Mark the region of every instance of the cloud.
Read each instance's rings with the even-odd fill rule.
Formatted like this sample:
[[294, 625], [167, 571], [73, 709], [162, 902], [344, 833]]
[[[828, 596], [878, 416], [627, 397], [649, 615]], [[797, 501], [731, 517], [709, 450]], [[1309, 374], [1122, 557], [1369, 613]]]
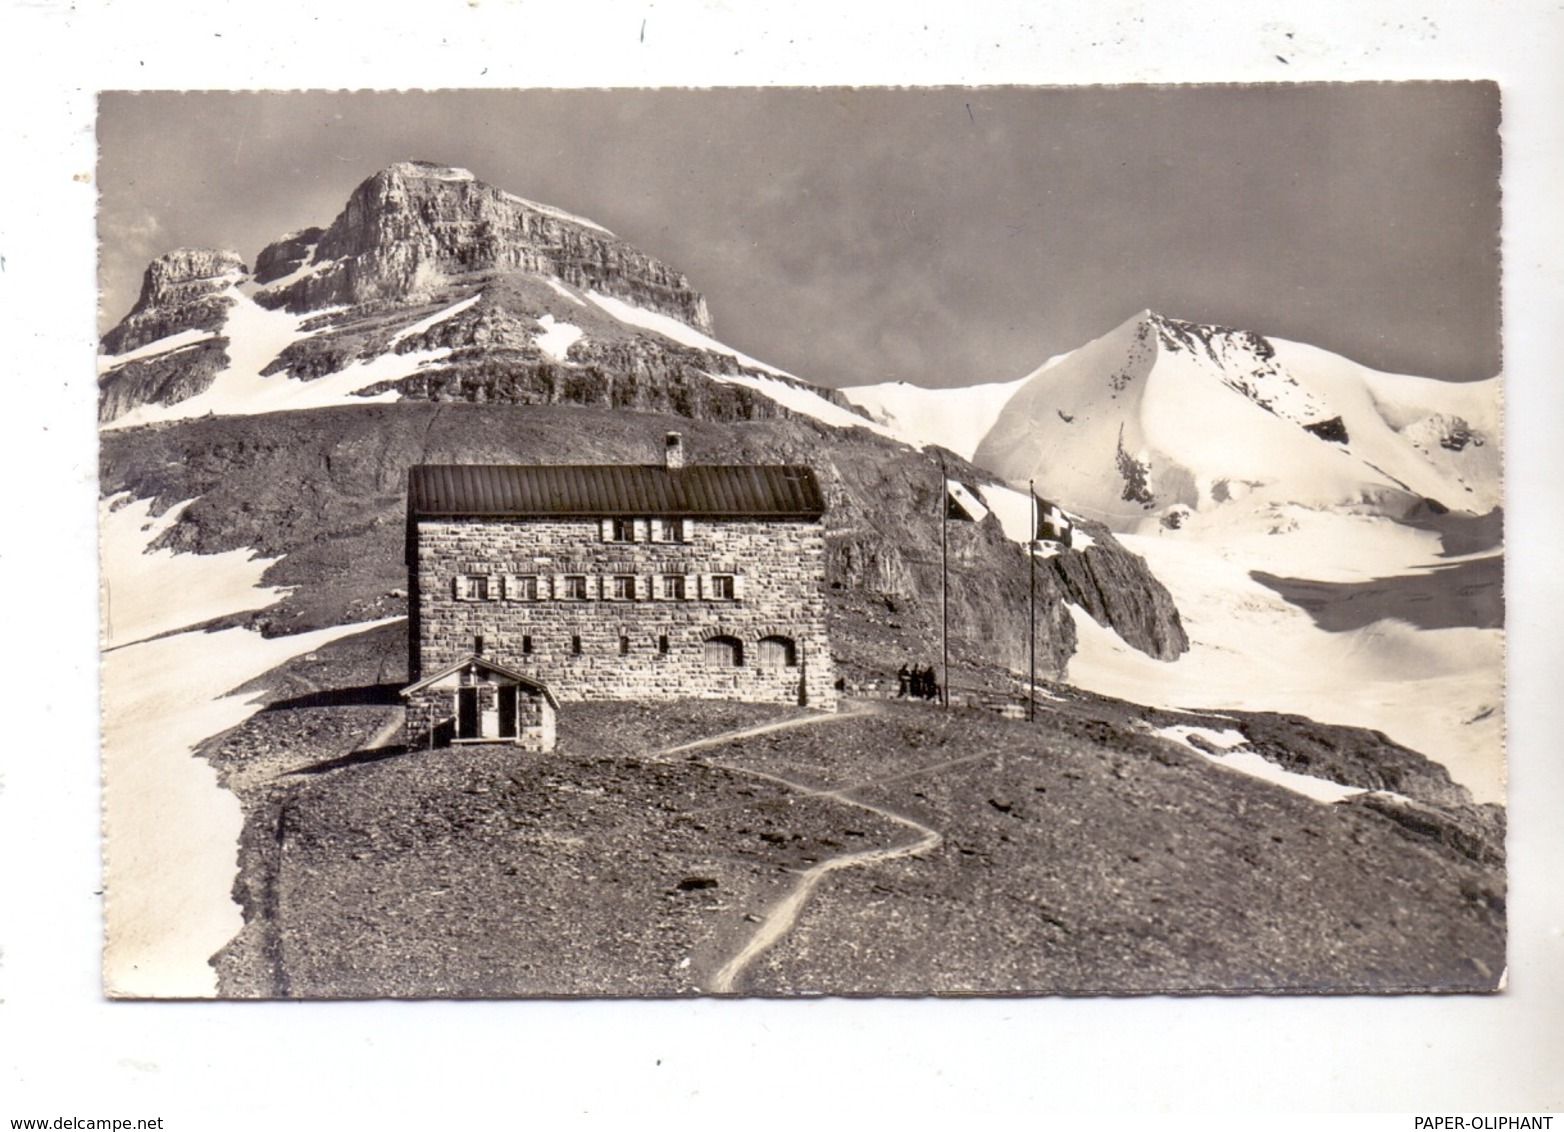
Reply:
[[166, 229], [158, 216], [148, 208], [135, 209], [123, 215], [117, 215], [106, 209], [100, 212], [98, 226], [99, 252], [99, 333], [108, 330], [127, 313], [139, 295], [139, 282], [148, 263], [168, 249]]

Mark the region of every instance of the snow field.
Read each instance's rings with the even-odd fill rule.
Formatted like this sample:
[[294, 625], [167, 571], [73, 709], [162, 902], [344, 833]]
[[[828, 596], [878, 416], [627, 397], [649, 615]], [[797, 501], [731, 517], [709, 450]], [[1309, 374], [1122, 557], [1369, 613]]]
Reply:
[[118, 355], [103, 355], [99, 357], [98, 370], [100, 375], [116, 367], [127, 363], [170, 353], [217, 337], [216, 332], [194, 329], [188, 329], [161, 338], [137, 348]]
[[[744, 386], [761, 393], [784, 407], [835, 427], [848, 428], [863, 427], [892, 440], [904, 440], [902, 436], [892, 429], [843, 408], [809, 390], [790, 383], [747, 374], [731, 375], [707, 372], [706, 376], [725, 384]], [[621, 322], [655, 332], [681, 344], [730, 356], [742, 364], [784, 378], [793, 378], [787, 372], [754, 359], [665, 314], [651, 311], [592, 289], [586, 293], [591, 302]]]
[[866, 411], [874, 421], [893, 430], [897, 435], [921, 446], [937, 444], [971, 461], [984, 436], [992, 429], [1006, 405], [1026, 380], [945, 389], [930, 389], [897, 382], [844, 388], [840, 391], [853, 403]]
[[[265, 309], [232, 288], [229, 295], [235, 300], [222, 333], [228, 337], [229, 364], [217, 374], [211, 386], [202, 393], [171, 405], [143, 405], [101, 427], [108, 429], [125, 428], [153, 422], [186, 419], [209, 415], [241, 415], [398, 400], [398, 394], [390, 390], [372, 397], [355, 397], [358, 389], [412, 375], [422, 364], [443, 359], [451, 352], [444, 348], [399, 354], [390, 351], [315, 380], [303, 381], [279, 373], [263, 377], [261, 371], [291, 344], [315, 332], [301, 330], [302, 323], [324, 312], [316, 311], [301, 315]], [[438, 312], [399, 332], [391, 345], [425, 331], [468, 308], [482, 296], [474, 295]]]
[[622, 322], [655, 332], [682, 344], [731, 356], [747, 366], [785, 377], [793, 376], [784, 371], [747, 356], [673, 317], [637, 306], [627, 301], [590, 289], [585, 296], [608, 314]]
[[1126, 536], [1121, 541], [1142, 557], [1175, 597], [1192, 650], [1174, 662], [1158, 662], [1135, 650], [1072, 605], [1080, 646], [1068, 669], [1071, 683], [1106, 694], [1161, 707], [1297, 712], [1325, 722], [1373, 728], [1443, 764], [1480, 801], [1503, 801], [1504, 767], [1501, 732], [1503, 631], [1464, 628], [1421, 630], [1399, 621], [1381, 620], [1347, 633], [1320, 630], [1306, 613], [1248, 576], [1251, 569], [1288, 562], [1290, 576], [1314, 576], [1286, 557], [1286, 546], [1297, 546], [1301, 560], [1321, 552], [1318, 538], [1281, 536], [1272, 557], [1257, 563], [1241, 547], [1230, 550], [1172, 537]]
[[858, 415], [831, 402], [808, 389], [770, 378], [745, 374], [729, 375], [703, 371], [714, 380], [724, 384], [744, 386], [764, 395], [786, 408], [838, 428], [863, 428], [891, 440], [904, 441], [901, 437], [885, 426]]
[[[889, 384], [845, 389], [846, 395], [913, 443], [948, 446], [1015, 484], [1034, 478], [1042, 491], [1120, 530], [1129, 530], [1173, 505], [1210, 511], [1249, 493], [1279, 504], [1355, 505], [1383, 495], [1391, 504], [1426, 497], [1478, 513], [1500, 502], [1499, 390], [1497, 380], [1466, 385], [1379, 373], [1323, 350], [1272, 338], [1275, 356], [1267, 362], [1241, 341], [1217, 337], [1220, 364], [1199, 348], [1167, 349], [1154, 334], [1142, 335], [1144, 313], [1075, 351], [1058, 355], [1019, 381], [948, 390]], [[1124, 456], [1144, 466], [1156, 512], [1122, 497], [1121, 446]], [[1442, 446], [1439, 423], [1459, 417], [1486, 439], [1455, 452]], [[1345, 445], [1315, 437], [1300, 426], [1340, 416], [1349, 436]]]
[[582, 329], [571, 323], [556, 321], [552, 314], [546, 313], [538, 320], [544, 331], [534, 340], [541, 351], [554, 360], [560, 362], [566, 361], [569, 348], [584, 335]]
[[243, 926], [240, 911], [231, 898], [242, 818], [238, 799], [218, 785], [216, 773], [192, 752], [201, 742], [241, 722], [261, 707], [255, 696], [232, 695], [232, 690], [295, 656], [386, 621], [333, 627], [306, 634], [268, 639], [253, 630], [235, 628], [213, 633], [190, 631], [148, 639], [153, 634], [272, 604], [284, 591], [255, 584], [272, 560], [253, 558], [243, 549], [213, 556], [146, 551], [152, 541], [172, 524], [188, 502], [151, 519], [149, 499], [113, 506], [121, 497], [104, 502], [100, 532], [105, 646], [102, 667], [104, 834], [107, 885], [105, 986], [119, 996], [210, 997], [216, 993], [215, 973], [207, 961]]
[[[586, 218], [578, 216], [553, 206], [541, 203], [504, 191], [501, 195], [508, 200], [544, 214], [598, 231], [610, 236], [615, 234], [599, 224]], [[470, 180], [474, 179], [469, 172], [464, 179]]]
[[257, 696], [233, 695], [232, 690], [292, 658], [385, 621], [332, 627], [300, 635], [267, 639], [253, 630], [234, 628], [214, 633], [188, 632], [129, 645], [106, 653], [102, 664], [105, 870], [107, 876], [105, 982], [112, 994], [142, 997], [213, 997], [217, 978], [207, 960], [242, 928], [242, 913], [231, 897], [243, 818], [237, 797], [220, 787], [215, 770], [192, 753], [201, 742], [243, 722], [263, 706]]
[[171, 527], [193, 500], [182, 501], [153, 518], [150, 499], [130, 501], [122, 494], [100, 503], [100, 539], [102, 642], [107, 650], [234, 613], [263, 608], [286, 596], [287, 589], [261, 586], [261, 575], [279, 559], [262, 558], [246, 548], [213, 555], [177, 554], [169, 550], [148, 550], [149, 544]]
[[551, 277], [544, 277], [544, 281], [556, 292], [578, 305], [587, 306], [586, 302], [582, 298], [560, 281]]
[[482, 292], [478, 292], [428, 316], [410, 325], [397, 333], [390, 341], [389, 348], [394, 350], [396, 346], [409, 338], [420, 335], [475, 305], [482, 297]]
[[[1360, 788], [1345, 786], [1334, 781], [1287, 771], [1269, 762], [1247, 747], [1247, 737], [1240, 731], [1232, 729], [1218, 730], [1188, 725], [1173, 725], [1152, 729], [1154, 734], [1180, 743], [1218, 765], [1283, 787], [1319, 802], [1330, 804], [1366, 792]], [[1215, 754], [1190, 741], [1195, 735], [1221, 751]]]
[[240, 289], [250, 294], [275, 291], [279, 292], [306, 278], [313, 277], [339, 261], [330, 259], [317, 261], [312, 260], [318, 242], [307, 246], [302, 254], [299, 265], [293, 271], [262, 286], [256, 286], [252, 281], [247, 284], [241, 284]]

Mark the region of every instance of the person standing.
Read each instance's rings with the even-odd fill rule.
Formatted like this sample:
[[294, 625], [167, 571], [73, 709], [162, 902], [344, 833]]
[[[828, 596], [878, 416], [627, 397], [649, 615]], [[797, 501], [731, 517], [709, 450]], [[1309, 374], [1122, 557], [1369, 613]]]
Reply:
[[911, 675], [905, 662], [900, 668], [897, 674], [899, 683], [898, 698], [906, 698], [909, 694], [911, 683]]

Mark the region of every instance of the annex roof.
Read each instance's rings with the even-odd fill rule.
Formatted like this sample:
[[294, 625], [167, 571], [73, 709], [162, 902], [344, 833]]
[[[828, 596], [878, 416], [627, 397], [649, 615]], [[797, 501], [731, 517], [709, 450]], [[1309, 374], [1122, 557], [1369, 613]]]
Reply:
[[475, 666], [531, 691], [541, 693], [557, 711], [558, 703], [551, 689], [541, 681], [503, 666], [476, 654], [469, 655], [402, 689], [399, 694], [404, 697], [445, 680], [469, 665]]
[[813, 469], [799, 465], [692, 465], [671, 469], [661, 465], [419, 465], [409, 468], [408, 518], [477, 516], [502, 518], [573, 517], [687, 517], [816, 520], [824, 514], [823, 499]]

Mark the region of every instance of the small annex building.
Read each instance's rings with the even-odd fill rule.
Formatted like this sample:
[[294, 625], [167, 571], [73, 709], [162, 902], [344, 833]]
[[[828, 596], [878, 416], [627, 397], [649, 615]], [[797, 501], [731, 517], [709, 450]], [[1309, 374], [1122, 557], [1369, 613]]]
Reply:
[[[824, 503], [816, 475], [807, 465], [685, 465], [682, 437], [668, 435], [664, 463], [651, 465], [417, 465], [409, 470], [406, 553], [409, 580], [408, 738], [463, 733], [460, 697], [487, 704], [483, 686], [536, 688], [543, 702], [701, 698], [794, 704], [834, 710], [837, 695], [826, 625]], [[506, 694], [498, 693], [493, 715], [474, 717], [503, 730]], [[472, 669], [475, 692], [462, 693], [464, 665]]]
[[555, 745], [557, 702], [552, 692], [542, 683], [474, 654], [447, 666], [402, 690], [406, 702], [406, 744], [411, 748], [482, 742], [509, 742], [531, 751], [551, 751]]

